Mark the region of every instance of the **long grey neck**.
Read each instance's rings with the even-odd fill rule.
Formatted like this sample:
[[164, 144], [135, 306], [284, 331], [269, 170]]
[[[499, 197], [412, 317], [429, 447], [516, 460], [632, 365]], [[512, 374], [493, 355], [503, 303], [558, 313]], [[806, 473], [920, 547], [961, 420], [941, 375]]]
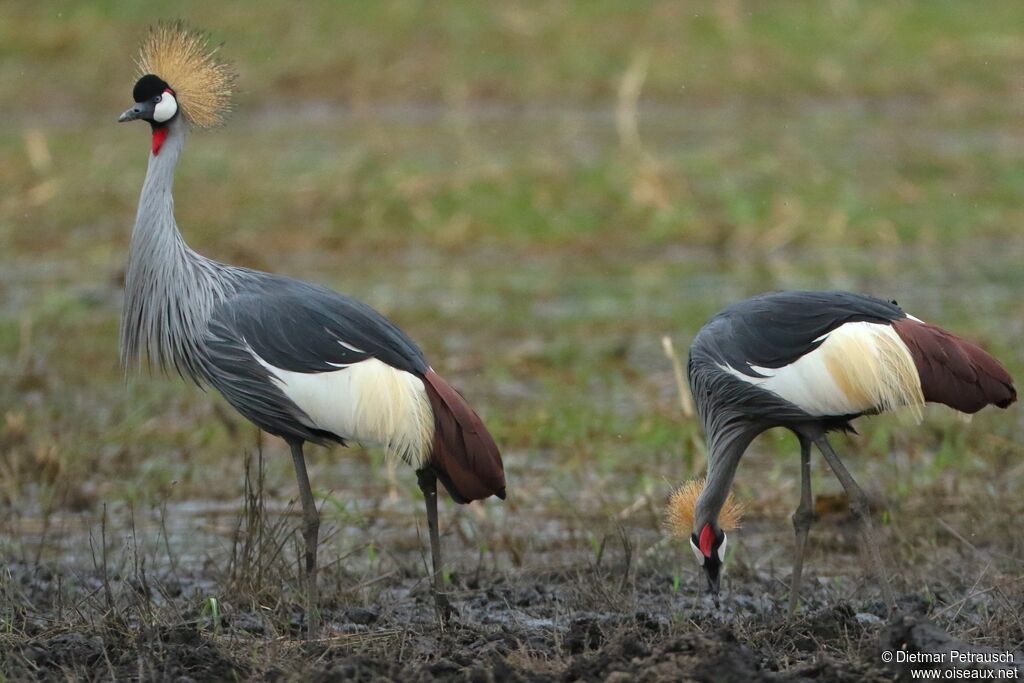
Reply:
[[186, 138], [187, 124], [180, 115], [168, 124], [168, 134], [157, 156], [151, 153], [130, 243], [125, 294], [121, 325], [121, 355], [123, 364], [141, 363], [144, 355], [150, 364], [165, 370], [172, 366], [183, 376], [201, 383], [202, 338], [212, 309], [231, 289], [229, 268], [201, 256], [189, 248], [182, 237], [175, 220], [172, 192], [174, 172]]
[[726, 414], [718, 414], [705, 419], [705, 430], [708, 440], [708, 469], [704, 487], [697, 500], [694, 513], [694, 532], [699, 534], [705, 525], [710, 523], [715, 530], [719, 528], [718, 521], [719, 515], [731, 489], [737, 467], [742, 456], [751, 442], [764, 429], [741, 418], [733, 418]]

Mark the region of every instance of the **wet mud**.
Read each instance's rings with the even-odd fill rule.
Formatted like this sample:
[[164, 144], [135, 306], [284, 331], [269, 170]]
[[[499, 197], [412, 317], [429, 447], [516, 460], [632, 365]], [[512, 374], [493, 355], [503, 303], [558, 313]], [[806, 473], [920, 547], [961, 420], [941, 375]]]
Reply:
[[333, 594], [325, 599], [321, 638], [306, 641], [303, 606], [284, 599], [265, 605], [253, 592], [211, 604], [200, 599], [209, 586], [197, 578], [62, 572], [15, 564], [7, 566], [5, 620], [8, 630], [0, 636], [0, 668], [9, 680], [191, 680], [428, 681], [885, 681], [903, 678], [906, 672], [881, 660], [883, 649], [945, 647], [957, 641], [928, 620], [926, 600], [905, 594], [894, 617], [877, 601], [831, 603], [827, 588], [811, 589], [807, 606], [792, 619], [787, 616], [779, 583], [769, 576], [749, 576], [733, 583], [720, 611], [688, 587], [676, 588], [674, 576], [648, 568], [624, 575], [624, 568], [480, 573], [470, 577], [453, 576], [451, 595], [458, 613], [445, 627], [437, 622], [426, 582], [414, 573], [386, 577], [360, 596]]

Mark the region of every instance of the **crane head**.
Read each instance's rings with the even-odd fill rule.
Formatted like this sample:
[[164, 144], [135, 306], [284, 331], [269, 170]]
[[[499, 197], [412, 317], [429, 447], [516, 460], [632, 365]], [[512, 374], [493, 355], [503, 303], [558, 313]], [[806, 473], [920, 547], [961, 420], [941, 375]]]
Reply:
[[718, 608], [719, 598], [721, 571], [724, 563], [727, 544], [727, 536], [722, 529], [716, 529], [708, 522], [702, 529], [699, 535], [693, 532], [690, 537], [690, 545], [698, 562], [703, 569], [708, 582], [709, 589]]
[[731, 491], [715, 512], [704, 512], [699, 519], [696, 511], [705, 489], [705, 479], [686, 481], [674, 491], [670, 497], [666, 511], [665, 528], [672, 535], [681, 539], [688, 537], [691, 548], [708, 581], [709, 588], [718, 607], [721, 574], [725, 557], [727, 542], [725, 530], [739, 528], [744, 506], [736, 501]]
[[139, 76], [133, 91], [135, 106], [123, 113], [118, 121], [147, 120], [154, 128], [154, 149], [159, 130], [163, 129], [180, 114], [192, 126], [207, 128], [220, 125], [231, 108], [231, 101], [237, 77], [233, 67], [220, 59], [217, 46], [211, 46], [206, 35], [180, 22], [161, 23], [151, 28], [140, 49], [136, 62]]
[[123, 122], [135, 120], [144, 120], [148, 122], [155, 128], [166, 124], [178, 114], [179, 109], [175, 93], [165, 81], [153, 74], [146, 74], [139, 79], [133, 88], [133, 97], [135, 105], [121, 114], [118, 121]]

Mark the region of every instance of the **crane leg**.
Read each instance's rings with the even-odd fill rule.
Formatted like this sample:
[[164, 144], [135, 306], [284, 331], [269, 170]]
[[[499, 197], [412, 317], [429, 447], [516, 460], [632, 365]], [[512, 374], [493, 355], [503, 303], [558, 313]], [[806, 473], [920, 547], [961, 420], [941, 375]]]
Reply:
[[849, 498], [851, 511], [861, 521], [863, 538], [862, 544], [867, 555], [873, 571], [877, 576], [882, 589], [883, 596], [891, 613], [895, 608], [895, 599], [883, 568], [881, 557], [874, 535], [867, 496], [855, 481], [841, 461], [824, 434], [816, 438], [816, 444], [845, 490]]
[[304, 556], [306, 591], [307, 636], [312, 639], [316, 637], [319, 629], [319, 609], [317, 579], [317, 558], [320, 515], [313, 495], [308, 476], [301, 442], [290, 442], [290, 446], [298, 484], [303, 513], [303, 535], [305, 547]]
[[425, 468], [417, 471], [418, 483], [424, 497], [427, 515], [433, 572], [432, 582], [436, 613], [442, 624], [447, 624], [453, 612], [452, 608], [444, 591], [442, 570], [443, 571], [439, 537], [437, 503], [437, 480], [436, 475], [432, 470]]
[[810, 527], [814, 516], [811, 486], [811, 441], [801, 434], [797, 434], [800, 443], [801, 453], [801, 496], [799, 505], [792, 517], [796, 540], [796, 553], [792, 573], [789, 603], [789, 615], [794, 616], [798, 603], [801, 584], [804, 553]]

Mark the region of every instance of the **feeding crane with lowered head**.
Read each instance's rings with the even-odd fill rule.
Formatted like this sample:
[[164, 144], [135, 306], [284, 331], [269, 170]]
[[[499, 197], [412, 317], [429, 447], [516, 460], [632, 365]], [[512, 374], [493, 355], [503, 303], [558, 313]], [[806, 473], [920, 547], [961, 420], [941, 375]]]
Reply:
[[757, 434], [774, 427], [784, 427], [795, 433], [801, 447], [801, 499], [793, 518], [797, 543], [788, 608], [794, 613], [799, 595], [804, 552], [813, 514], [810, 472], [811, 444], [816, 445], [848, 494], [852, 512], [861, 521], [864, 549], [891, 608], [895, 602], [881, 566], [881, 557], [872, 532], [867, 497], [853, 479], [826, 438], [829, 431], [854, 431], [850, 423], [855, 418], [907, 406], [919, 418], [925, 402], [941, 403], [970, 415], [991, 404], [1005, 409], [1017, 399], [1011, 376], [998, 361], [974, 344], [906, 313], [894, 302], [840, 291], [785, 291], [760, 295], [725, 308], [706, 323], [691, 344], [688, 368], [691, 391], [706, 434], [708, 449], [707, 477], [702, 483], [684, 485], [671, 497], [665, 523], [676, 536], [687, 537], [717, 604], [728, 531], [740, 518], [729, 493], [741, 457]]

